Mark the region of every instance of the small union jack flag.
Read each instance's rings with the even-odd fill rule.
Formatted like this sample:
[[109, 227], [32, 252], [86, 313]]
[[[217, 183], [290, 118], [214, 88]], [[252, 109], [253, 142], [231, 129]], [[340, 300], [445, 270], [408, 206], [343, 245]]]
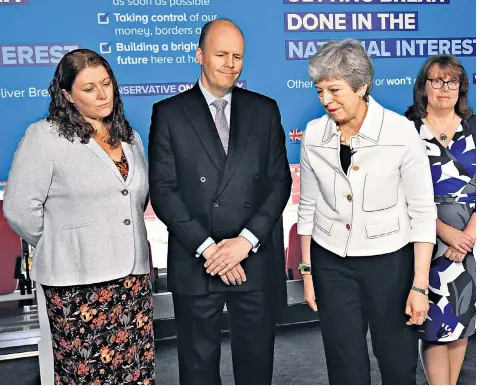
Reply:
[[291, 141], [297, 143], [297, 142], [301, 142], [303, 134], [303, 131], [300, 131], [296, 128], [289, 132], [289, 137]]

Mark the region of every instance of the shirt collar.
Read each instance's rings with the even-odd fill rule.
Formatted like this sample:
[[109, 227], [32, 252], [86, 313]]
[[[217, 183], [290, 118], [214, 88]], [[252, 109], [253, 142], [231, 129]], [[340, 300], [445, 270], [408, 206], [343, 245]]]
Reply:
[[[360, 130], [357, 135], [365, 138], [370, 140], [375, 143], [378, 143], [383, 122], [384, 116], [384, 108], [377, 103], [371, 96], [369, 96], [368, 109], [367, 113]], [[337, 135], [336, 124], [333, 119], [329, 118], [328, 120], [326, 129], [323, 136], [322, 143], [328, 143], [332, 136]]]
[[420, 128], [420, 136], [422, 139], [429, 140], [430, 140], [435, 137], [434, 136], [431, 132], [427, 126], [423, 121], [422, 124]]
[[[199, 87], [206, 100], [207, 104], [210, 106], [215, 100], [220, 99], [211, 94], [203, 85], [200, 78], [198, 79]], [[225, 95], [222, 99], [226, 100], [230, 106], [231, 102], [232, 96], [232, 91], [231, 91]]]

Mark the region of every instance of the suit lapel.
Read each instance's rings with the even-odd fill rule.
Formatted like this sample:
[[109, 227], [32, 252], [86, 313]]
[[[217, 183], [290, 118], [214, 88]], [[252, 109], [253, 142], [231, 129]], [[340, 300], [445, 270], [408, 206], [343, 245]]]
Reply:
[[121, 142], [122, 147], [127, 160], [128, 161], [129, 169], [127, 178], [125, 182], [128, 187], [133, 178], [135, 173], [135, 164], [136, 162], [135, 153], [134, 149], [132, 145], [126, 142]]
[[224, 172], [222, 178], [219, 188], [217, 192], [217, 197], [223, 192], [235, 173], [237, 168], [239, 165], [244, 151], [251, 125], [252, 118], [256, 108], [247, 104], [241, 91], [238, 87], [234, 87], [232, 94], [231, 114], [230, 123], [229, 148]]
[[224, 163], [226, 155], [224, 150], [208, 105], [197, 83], [190, 91], [190, 95], [192, 99], [190, 103], [182, 107], [186, 115], [190, 121], [195, 131], [214, 164], [220, 170]]
[[116, 166], [114, 162], [104, 150], [98, 145], [94, 139], [90, 138], [89, 142], [85, 145], [88, 149], [98, 157], [116, 176], [124, 185], [124, 180]]

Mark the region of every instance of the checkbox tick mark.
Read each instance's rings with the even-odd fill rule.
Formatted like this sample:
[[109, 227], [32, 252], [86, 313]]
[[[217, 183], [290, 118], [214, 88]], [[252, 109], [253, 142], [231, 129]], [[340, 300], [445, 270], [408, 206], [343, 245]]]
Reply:
[[103, 54], [108, 54], [112, 52], [112, 43], [110, 42], [106, 42], [104, 43], [100, 43], [100, 52]]
[[107, 13], [98, 13], [97, 15], [98, 19], [98, 23], [101, 24], [109, 24], [109, 12], [105, 12]]

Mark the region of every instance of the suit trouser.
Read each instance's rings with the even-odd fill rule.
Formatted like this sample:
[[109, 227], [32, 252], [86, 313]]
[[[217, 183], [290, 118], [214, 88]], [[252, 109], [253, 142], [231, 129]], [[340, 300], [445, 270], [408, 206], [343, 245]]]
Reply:
[[376, 256], [347, 257], [343, 258], [321, 247], [313, 241], [311, 248], [311, 258], [313, 279], [317, 302], [330, 384], [370, 384], [370, 365], [366, 337], [369, 325], [371, 334], [373, 351], [378, 361], [383, 384], [415, 384], [418, 355], [418, 340], [415, 330], [405, 324], [408, 319], [404, 312], [407, 298], [412, 282], [414, 259], [412, 245], [408, 245], [395, 252]]
[[270, 294], [264, 291], [255, 291], [251, 292], [233, 292], [213, 293], [201, 296], [195, 296], [173, 295], [175, 316], [177, 327], [180, 384], [221, 384], [220, 370], [221, 340], [221, 329], [220, 322], [225, 303], [229, 318], [233, 367], [233, 371], [236, 384], [271, 384], [272, 379], [275, 331], [274, 312]]

